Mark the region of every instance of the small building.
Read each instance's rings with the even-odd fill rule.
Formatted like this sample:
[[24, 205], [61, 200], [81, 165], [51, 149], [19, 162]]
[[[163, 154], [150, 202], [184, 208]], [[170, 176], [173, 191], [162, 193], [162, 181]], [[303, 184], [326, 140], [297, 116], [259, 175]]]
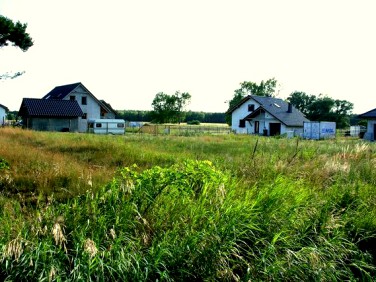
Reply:
[[363, 139], [371, 141], [375, 141], [376, 139], [376, 108], [374, 109], [359, 115], [357, 116], [361, 119], [366, 119], [367, 121], [367, 128], [365, 133], [364, 134]]
[[79, 132], [79, 120], [83, 115], [81, 108], [76, 100], [48, 100], [42, 99], [24, 98], [21, 105], [18, 115], [22, 117], [23, 127], [29, 129], [40, 131], [62, 131]]
[[6, 124], [6, 118], [7, 114], [9, 111], [9, 109], [5, 106], [1, 104], [0, 105], [0, 126], [2, 126]]
[[320, 121], [313, 121], [309, 122], [304, 122], [304, 126], [303, 127], [304, 131], [303, 134], [303, 138], [308, 139], [318, 140], [321, 139], [332, 139], [336, 137], [336, 122]]
[[270, 136], [285, 134], [289, 136], [303, 136], [303, 123], [309, 121], [302, 113], [291, 104], [281, 99], [277, 98], [251, 95], [249, 95], [244, 98], [236, 105], [227, 112], [232, 115], [232, 129], [235, 133], [246, 134], [256, 134]]

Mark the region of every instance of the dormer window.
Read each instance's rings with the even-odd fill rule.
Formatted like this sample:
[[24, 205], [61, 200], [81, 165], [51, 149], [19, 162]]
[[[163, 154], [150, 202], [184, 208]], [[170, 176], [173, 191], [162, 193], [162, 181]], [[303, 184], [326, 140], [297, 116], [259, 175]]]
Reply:
[[248, 110], [249, 112], [253, 112], [255, 107], [255, 105], [253, 104], [248, 104]]
[[75, 101], [75, 96], [71, 95], [73, 96], [70, 96], [70, 100], [73, 101]]

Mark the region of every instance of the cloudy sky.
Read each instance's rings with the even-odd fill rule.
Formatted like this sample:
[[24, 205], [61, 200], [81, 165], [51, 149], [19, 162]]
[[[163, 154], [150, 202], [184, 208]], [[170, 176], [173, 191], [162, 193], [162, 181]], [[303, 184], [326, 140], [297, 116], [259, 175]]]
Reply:
[[109, 0], [105, 1], [93, 0], [0, 0], [0, 14], [17, 21], [28, 24], [28, 31], [35, 43], [26, 53], [12, 47], [0, 48], [0, 73], [25, 70], [25, 74], [17, 79], [0, 81], [0, 102], [12, 110], [18, 110], [23, 97], [40, 98], [56, 86], [78, 82], [82, 82], [97, 98], [106, 100], [116, 109], [150, 110], [153, 97], [159, 92], [172, 94], [176, 91], [188, 92], [193, 96], [188, 109], [193, 111], [222, 112], [227, 109], [226, 101], [230, 100], [242, 81], [258, 82], [274, 77], [279, 83], [279, 98], [286, 98], [295, 90], [317, 95], [321, 93], [335, 99], [347, 100], [354, 104], [354, 113], [361, 113], [376, 108], [375, 88], [376, 76], [376, 40], [375, 36], [376, 18], [376, 0], [317, 0], [313, 1], [297, 0], [183, 0]]

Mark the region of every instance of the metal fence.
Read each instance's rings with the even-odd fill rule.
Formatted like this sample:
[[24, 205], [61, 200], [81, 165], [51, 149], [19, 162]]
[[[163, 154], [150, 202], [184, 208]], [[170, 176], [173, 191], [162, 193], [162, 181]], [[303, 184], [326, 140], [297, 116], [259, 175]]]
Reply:
[[224, 125], [208, 125], [210, 126], [202, 125], [164, 125], [148, 124], [143, 125], [131, 126], [126, 127], [126, 133], [146, 134], [159, 135], [170, 135], [183, 136], [206, 135], [214, 135], [227, 134], [231, 133], [231, 127]]

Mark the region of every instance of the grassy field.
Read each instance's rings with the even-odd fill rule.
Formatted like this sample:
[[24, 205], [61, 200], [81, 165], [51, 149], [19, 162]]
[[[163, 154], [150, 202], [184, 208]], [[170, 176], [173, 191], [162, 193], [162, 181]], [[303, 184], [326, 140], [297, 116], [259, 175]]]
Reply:
[[177, 136], [128, 134], [124, 136], [100, 136], [83, 134], [35, 132], [3, 127], [0, 132], [0, 280], [21, 281], [179, 281], [183, 280], [228, 281], [372, 281], [376, 273], [376, 191], [376, 145], [355, 139], [338, 138], [334, 140], [318, 141], [233, 135], [201, 136]]

